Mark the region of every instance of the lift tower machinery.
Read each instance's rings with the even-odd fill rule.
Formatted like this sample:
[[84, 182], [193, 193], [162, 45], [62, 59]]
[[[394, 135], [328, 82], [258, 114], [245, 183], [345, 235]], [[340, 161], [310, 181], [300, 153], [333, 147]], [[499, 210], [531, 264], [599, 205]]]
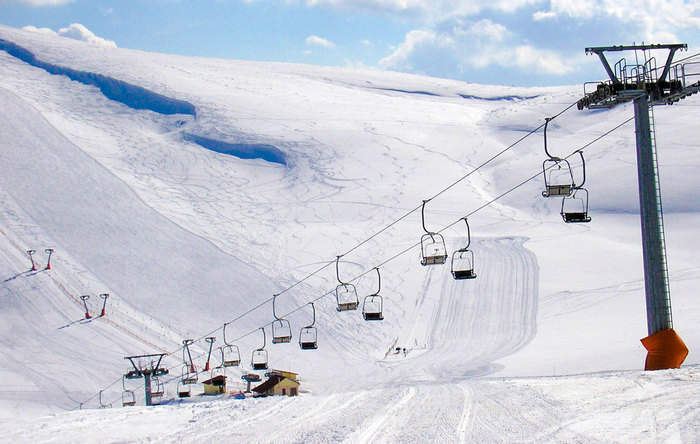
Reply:
[[[645, 365], [646, 370], [679, 368], [688, 353], [688, 349], [673, 328], [663, 221], [663, 216], [654, 131], [653, 106], [673, 104], [700, 90], [700, 81], [692, 82], [700, 77], [697, 62], [673, 64], [673, 57], [677, 51], [687, 49], [687, 44], [643, 45], [599, 47], [586, 48], [586, 54], [597, 54], [608, 74], [609, 80], [595, 84], [595, 90], [586, 93], [584, 85], [584, 97], [577, 102], [579, 111], [585, 109], [610, 108], [623, 103], [634, 102], [636, 142], [639, 193], [648, 335], [642, 342], [648, 352]], [[612, 68], [606, 57], [607, 52], [623, 52], [634, 53], [634, 60], [620, 59]], [[667, 51], [667, 57], [663, 66], [658, 67], [653, 54]]]

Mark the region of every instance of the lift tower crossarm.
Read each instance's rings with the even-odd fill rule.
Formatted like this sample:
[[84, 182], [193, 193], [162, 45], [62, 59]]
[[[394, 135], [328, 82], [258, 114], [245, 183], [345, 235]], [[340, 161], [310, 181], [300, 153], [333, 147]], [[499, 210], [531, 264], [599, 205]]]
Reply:
[[626, 45], [602, 47], [590, 47], [585, 49], [586, 54], [594, 54], [598, 55], [605, 69], [613, 84], [618, 84], [622, 83], [617, 77], [611, 68], [604, 54], [606, 52], [635, 51], [640, 50], [644, 51], [649, 50], [653, 50], [668, 49], [669, 53], [661, 75], [659, 77], [658, 82], [664, 82], [670, 70], [672, 61], [675, 54], [679, 49], [687, 50], [687, 44], [651, 44], [649, 45]]

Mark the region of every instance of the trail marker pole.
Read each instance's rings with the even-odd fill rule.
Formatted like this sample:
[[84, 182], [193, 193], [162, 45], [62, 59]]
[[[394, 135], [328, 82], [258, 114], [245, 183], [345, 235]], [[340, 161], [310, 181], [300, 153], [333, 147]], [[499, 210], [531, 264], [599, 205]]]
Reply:
[[50, 248], [48, 248], [44, 250], [48, 255], [46, 268], [44, 269], [49, 270], [51, 269], [50, 260], [51, 262], [51, 257], [54, 251], [54, 249]]
[[216, 338], [214, 337], [206, 337], [205, 340], [209, 345], [209, 350], [207, 360], [205, 366], [204, 371], [209, 371], [210, 369], [210, 361], [213, 344], [214, 343]]
[[90, 319], [91, 317], [90, 313], [89, 315], [89, 310], [87, 304], [87, 300], [91, 297], [88, 295], [82, 295], [80, 297], [83, 302], [85, 310], [85, 319]]
[[30, 271], [35, 271], [37, 270], [33, 257], [36, 252], [36, 250], [32, 250], [34, 249], [30, 250], [27, 250], [27, 254], [29, 255], [31, 262], [31, 267]]
[[103, 306], [101, 312], [101, 317], [105, 316], [106, 312], [106, 304], [108, 297], [109, 299], [109, 294], [106, 293], [98, 295], [103, 299]]

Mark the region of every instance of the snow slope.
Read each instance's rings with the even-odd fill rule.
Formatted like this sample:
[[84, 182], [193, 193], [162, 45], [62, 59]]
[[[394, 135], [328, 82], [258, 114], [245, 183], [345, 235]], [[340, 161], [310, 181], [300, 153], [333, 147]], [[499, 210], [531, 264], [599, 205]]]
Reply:
[[[540, 180], [528, 182], [498, 200], [492, 200], [539, 172], [543, 158], [541, 133], [534, 134], [492, 160], [495, 155], [576, 101], [581, 88], [516, 88], [489, 86], [374, 71], [189, 58], [91, 45], [0, 26], [0, 38], [27, 49], [44, 62], [115, 79], [195, 106], [197, 115], [166, 115], [132, 108], [107, 98], [98, 88], [55, 75], [0, 51], [0, 103], [4, 112], [0, 124], [0, 252], [2, 287], [0, 371], [8, 385], [0, 396], [0, 411], [13, 413], [0, 423], [3, 439], [85, 441], [142, 440], [316, 442], [346, 440], [350, 442], [644, 440], [692, 441], [697, 432], [700, 306], [693, 292], [700, 280], [699, 242], [694, 233], [698, 218], [698, 128], [693, 118], [697, 97], [655, 111], [676, 329], [691, 350], [686, 370], [641, 374], [645, 353], [638, 340], [646, 335], [632, 122], [585, 149], [593, 223], [575, 226], [560, 222], [558, 203], [540, 198]], [[222, 345], [222, 324], [230, 321], [228, 339], [236, 338], [246, 367], [252, 350], [263, 345], [258, 327], [266, 327], [271, 366], [299, 372], [306, 394], [296, 399], [232, 400], [178, 403], [147, 410], [58, 412], [79, 408], [105, 404], [120, 405], [126, 355], [167, 351], [166, 399], [173, 398], [182, 362], [180, 340], [194, 337], [196, 363], [201, 369], [206, 351], [202, 338], [213, 334]], [[421, 236], [420, 203], [435, 196], [426, 206], [426, 224], [432, 231], [456, 223], [444, 232], [450, 252], [464, 245], [466, 232], [458, 219], [469, 213], [477, 280], [453, 281], [446, 266], [421, 267], [415, 244]], [[550, 144], [565, 156], [632, 117], [630, 107], [586, 113], [570, 109], [550, 124]], [[334, 258], [343, 253], [339, 276], [356, 284], [361, 298], [377, 289], [373, 266], [381, 266], [385, 321], [368, 324], [357, 312], [337, 313], [332, 291], [337, 283]], [[274, 147], [283, 153], [287, 164], [239, 158], [199, 146], [191, 135], [222, 143]], [[277, 312], [291, 321], [294, 337], [291, 344], [269, 345], [272, 294], [279, 293]], [[316, 303], [319, 350], [302, 352], [296, 344], [298, 329], [310, 322], [309, 300]], [[90, 294], [90, 310], [100, 312], [99, 293], [109, 293], [107, 316], [85, 320], [79, 295]], [[654, 427], [633, 422], [663, 405]], [[26, 249], [38, 249], [39, 271], [30, 273]], [[56, 248], [51, 270], [42, 270], [44, 249]], [[233, 369], [228, 375], [235, 381], [244, 369]], [[281, 424], [271, 436], [268, 424]]]

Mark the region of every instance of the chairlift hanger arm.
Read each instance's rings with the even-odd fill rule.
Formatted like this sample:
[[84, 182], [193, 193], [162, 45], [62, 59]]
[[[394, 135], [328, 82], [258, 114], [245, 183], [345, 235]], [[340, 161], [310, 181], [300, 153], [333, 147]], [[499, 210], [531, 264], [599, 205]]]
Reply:
[[545, 119], [544, 130], [544, 146], [545, 154], [552, 160], [553, 160], [557, 161], [561, 159], [559, 158], [551, 155], [548, 150], [547, 139], [547, 131], [548, 125], [551, 120], [553, 120], [553, 117], [546, 117]]
[[585, 158], [584, 158], [582, 150], [578, 150], [577, 152], [579, 153], [582, 163], [582, 182], [575, 187], [577, 189], [581, 189], [584, 185], [586, 181], [586, 171]]
[[314, 302], [309, 302], [309, 306], [310, 304], [312, 308], [312, 322], [307, 328], [313, 327], [315, 324], [316, 318], [316, 314], [315, 307], [313, 303]]
[[378, 267], [374, 267], [374, 268], [377, 272], [378, 278], [378, 291], [373, 294], [378, 296], [381, 291], [381, 275]]
[[427, 229], [425, 225], [425, 204], [431, 200], [429, 199], [422, 201], [421, 218], [422, 216], [422, 226], [425, 232], [430, 235], [431, 235], [432, 238], [432, 233], [429, 231]]
[[464, 250], [467, 250], [469, 247], [471, 243], [470, 227], [468, 221], [467, 217], [463, 217], [463, 221], [464, 220], [467, 227], [467, 244], [464, 248]]
[[336, 276], [339, 283], [339, 284], [343, 285], [347, 285], [348, 284], [344, 282], [340, 279], [339, 274], [339, 261], [342, 256], [343, 255], [338, 255], [336, 259]]
[[264, 327], [260, 327], [260, 330], [262, 330], [263, 336], [263, 345], [261, 349], [264, 349], [266, 345], [266, 335]]
[[226, 346], [230, 346], [226, 339], [226, 328], [228, 324], [229, 323], [224, 323], [223, 328], [223, 341]]

